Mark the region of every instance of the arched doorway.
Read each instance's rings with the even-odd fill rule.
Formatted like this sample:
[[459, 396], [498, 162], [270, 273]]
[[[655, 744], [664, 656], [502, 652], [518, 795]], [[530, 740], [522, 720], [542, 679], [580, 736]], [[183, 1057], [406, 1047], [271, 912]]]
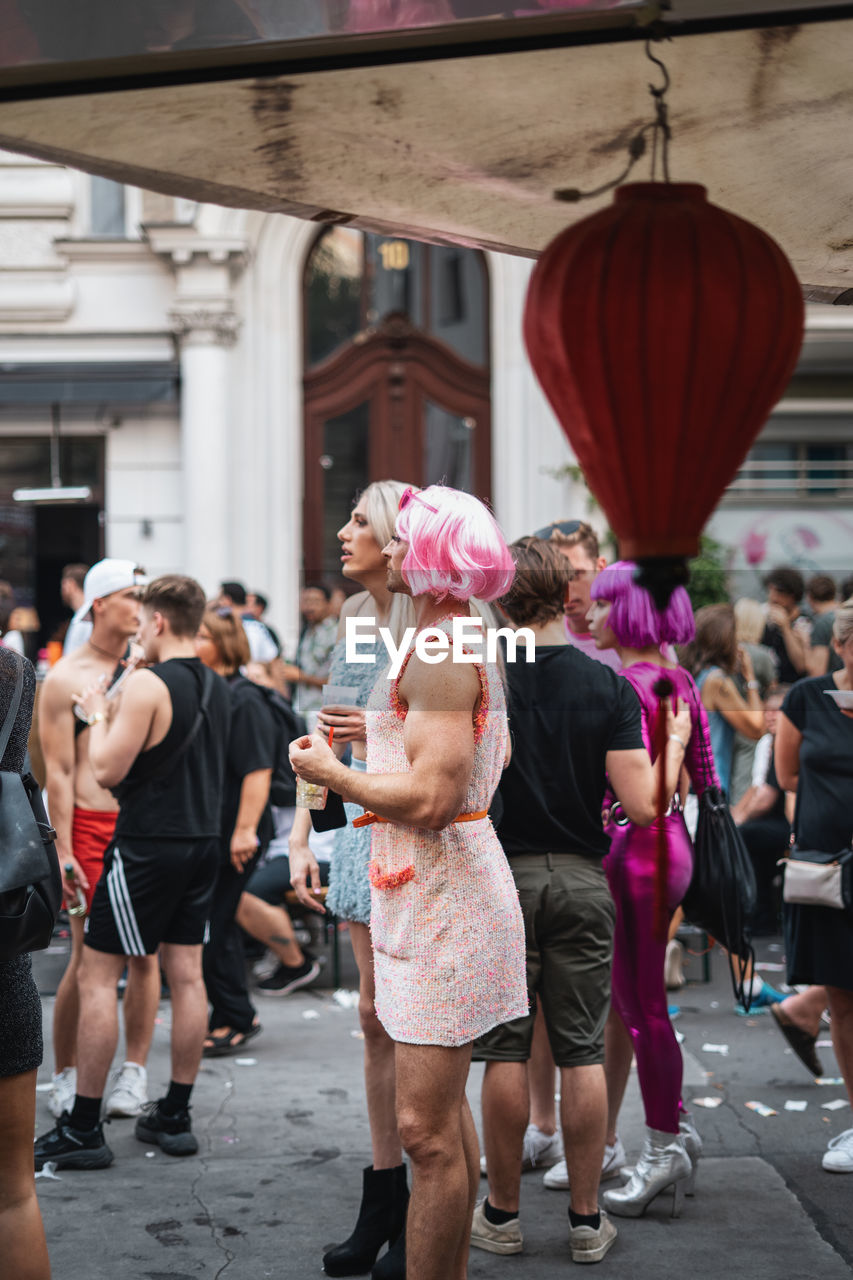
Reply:
[[339, 546], [335, 534], [348, 517], [354, 494], [375, 479], [392, 477], [423, 485], [441, 481], [489, 499], [491, 483], [491, 439], [488, 281], [484, 258], [477, 252], [367, 234], [345, 227], [330, 227], [322, 232], [307, 259], [304, 292], [304, 565], [308, 578], [340, 571]]

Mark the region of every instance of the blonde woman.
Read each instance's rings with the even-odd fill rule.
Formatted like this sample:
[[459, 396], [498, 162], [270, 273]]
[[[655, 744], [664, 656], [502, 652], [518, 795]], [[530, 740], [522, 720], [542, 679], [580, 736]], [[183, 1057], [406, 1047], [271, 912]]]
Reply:
[[[364, 1037], [365, 1086], [372, 1145], [372, 1164], [363, 1171], [362, 1201], [356, 1225], [348, 1240], [324, 1254], [325, 1274], [340, 1277], [368, 1272], [384, 1243], [402, 1242], [408, 1191], [395, 1112], [395, 1045], [377, 1017], [374, 1005], [373, 955], [370, 937], [370, 884], [368, 876], [372, 828], [353, 829], [352, 818], [363, 812], [358, 805], [346, 805], [349, 824], [337, 833], [330, 864], [328, 906], [339, 918], [347, 921], [359, 975], [359, 1014]], [[391, 480], [372, 483], [358, 498], [348, 521], [338, 533], [343, 574], [366, 588], [348, 599], [343, 607], [328, 682], [359, 689], [355, 706], [326, 706], [320, 711], [319, 730], [335, 727], [334, 743], [339, 752], [350, 745], [352, 769], [366, 770], [365, 704], [377, 680], [384, 678], [389, 657], [377, 629], [387, 626], [398, 646], [407, 627], [415, 623], [411, 598], [387, 589], [387, 567], [381, 551], [394, 533], [400, 499], [407, 486]], [[291, 882], [301, 902], [315, 910], [325, 910], [316, 896], [320, 888], [320, 868], [307, 843], [311, 822], [307, 811], [298, 809], [290, 839]], [[346, 625], [349, 618], [362, 619], [359, 648], [361, 654], [372, 652], [367, 619], [376, 620], [371, 644], [376, 664], [346, 663]], [[388, 1254], [374, 1267], [374, 1276], [405, 1276], [405, 1260]]]

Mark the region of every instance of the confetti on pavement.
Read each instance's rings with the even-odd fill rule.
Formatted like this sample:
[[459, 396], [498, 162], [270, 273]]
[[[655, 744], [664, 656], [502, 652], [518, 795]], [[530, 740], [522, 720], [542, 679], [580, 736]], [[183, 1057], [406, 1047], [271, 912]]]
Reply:
[[761, 1116], [767, 1118], [778, 1114], [775, 1110], [758, 1101], [753, 1100], [745, 1103], [746, 1107]]

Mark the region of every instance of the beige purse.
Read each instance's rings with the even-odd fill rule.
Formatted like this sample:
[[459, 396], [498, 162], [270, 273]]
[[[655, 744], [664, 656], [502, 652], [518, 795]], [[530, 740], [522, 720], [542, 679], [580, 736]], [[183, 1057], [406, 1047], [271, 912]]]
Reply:
[[849, 910], [851, 906], [851, 874], [853, 870], [853, 849], [848, 849], [836, 854], [827, 854], [815, 851], [805, 851], [794, 847], [789, 854], [777, 864], [783, 867], [783, 901], [789, 904], [823, 906], [838, 910]]

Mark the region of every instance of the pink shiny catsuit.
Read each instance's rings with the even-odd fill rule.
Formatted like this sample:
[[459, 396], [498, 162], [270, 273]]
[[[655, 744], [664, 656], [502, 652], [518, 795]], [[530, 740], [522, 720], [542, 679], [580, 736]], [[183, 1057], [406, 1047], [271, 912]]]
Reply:
[[[611, 822], [607, 829], [612, 848], [603, 863], [617, 908], [612, 985], [613, 1003], [633, 1040], [647, 1127], [670, 1133], [678, 1132], [683, 1059], [668, 1016], [664, 971], [666, 943], [655, 940], [655, 884], [659, 825], [657, 821], [647, 828]], [[672, 680], [677, 695], [687, 700], [692, 709], [692, 730], [684, 761], [697, 795], [716, 782], [706, 716], [693, 679], [681, 668], [669, 669], [644, 661], [624, 668], [621, 675], [630, 681], [641, 703], [644, 739], [651, 758], [655, 759], [654, 739], [659, 703], [652, 687], [662, 675]], [[692, 875], [692, 845], [681, 811], [663, 818], [668, 840], [667, 904], [671, 914], [681, 902]]]

